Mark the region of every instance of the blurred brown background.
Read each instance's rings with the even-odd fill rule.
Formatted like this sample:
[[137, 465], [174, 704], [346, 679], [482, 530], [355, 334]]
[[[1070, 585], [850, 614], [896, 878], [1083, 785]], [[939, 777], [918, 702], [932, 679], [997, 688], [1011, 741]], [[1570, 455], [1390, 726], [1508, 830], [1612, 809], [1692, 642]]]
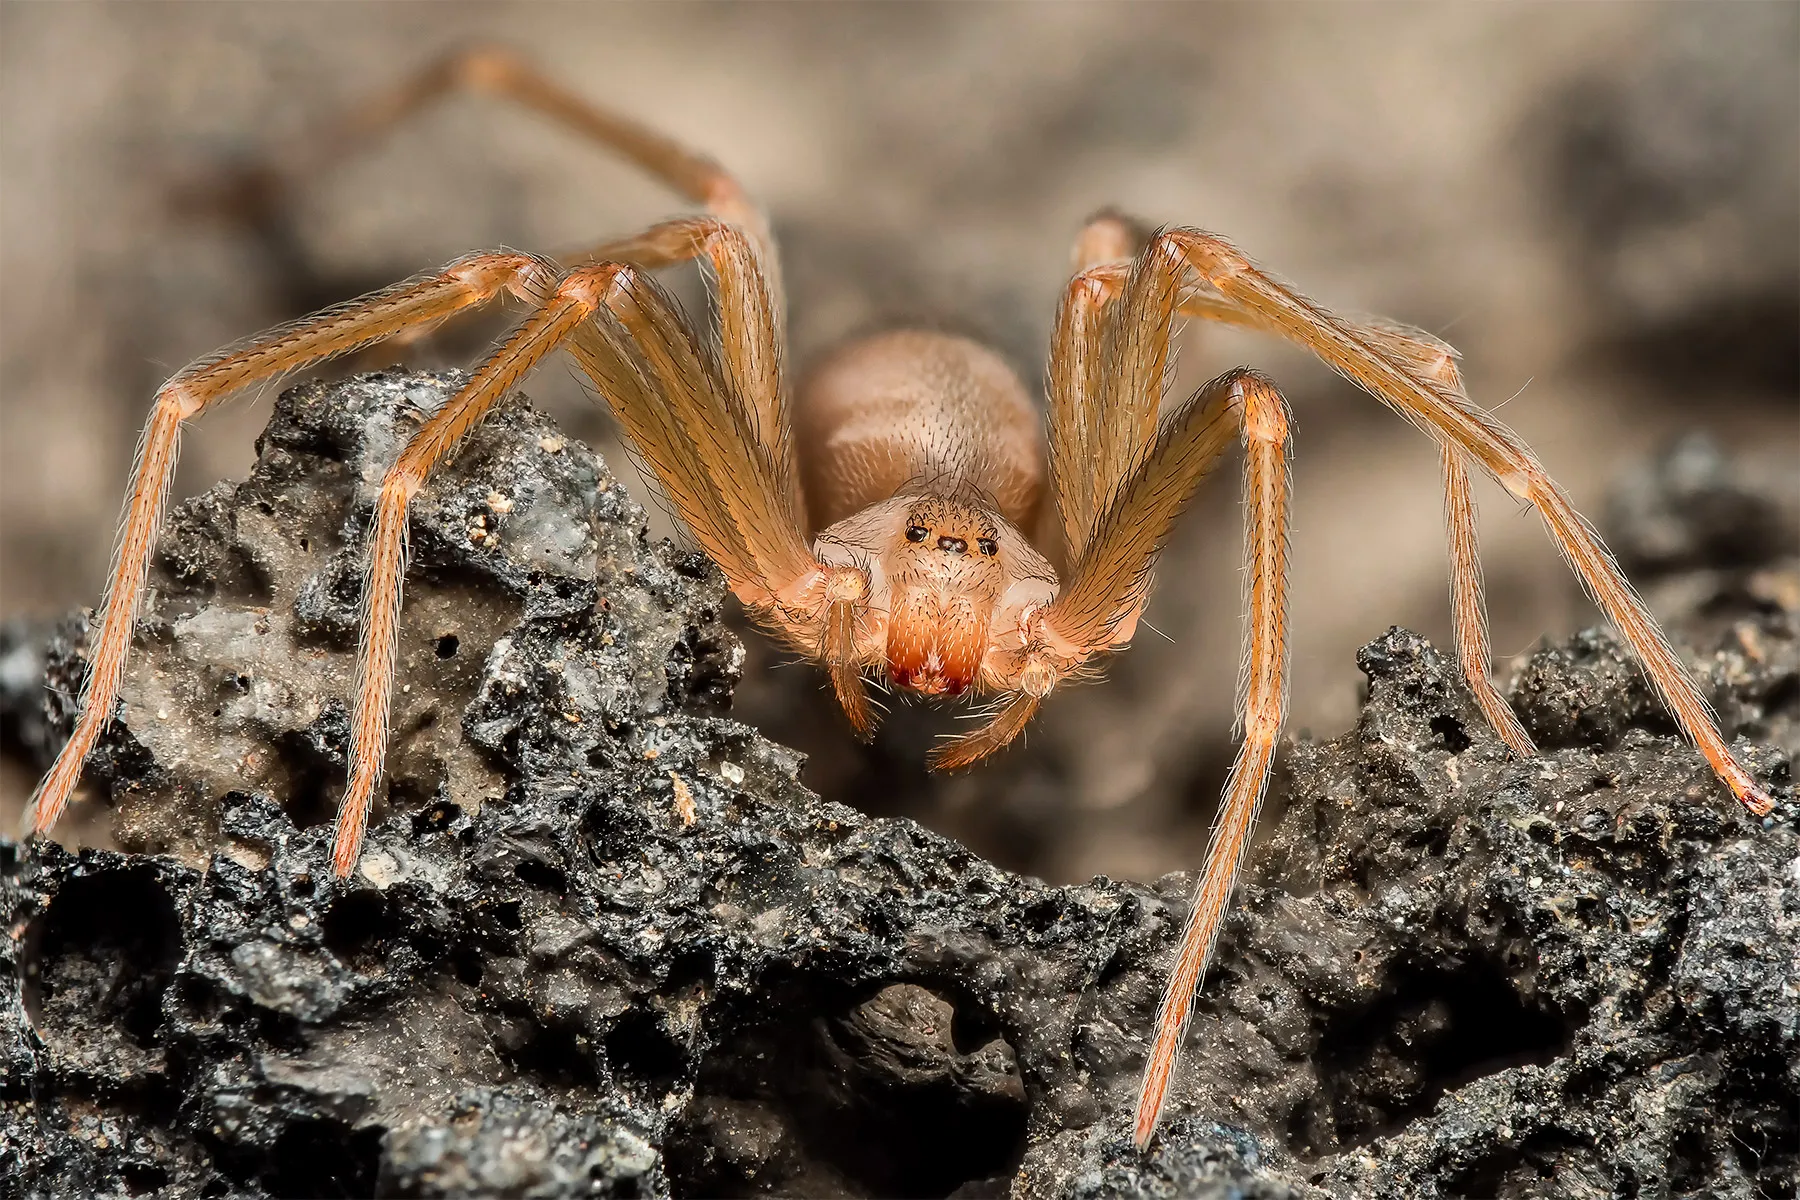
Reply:
[[[291, 219], [261, 230], [177, 216], [168, 198], [179, 185], [278, 143], [453, 46], [488, 37], [522, 47], [573, 87], [677, 133], [731, 166], [770, 207], [788, 267], [795, 348], [801, 359], [850, 332], [905, 319], [984, 335], [1037, 379], [1072, 233], [1101, 205], [1216, 230], [1329, 305], [1414, 322], [1458, 344], [1473, 393], [1520, 431], [1592, 516], [1617, 472], [1679, 431], [1702, 426], [1732, 449], [1795, 460], [1800, 435], [1800, 5], [751, 6], [5, 3], [0, 20], [0, 614], [51, 613], [97, 602], [136, 432], [156, 384], [188, 360], [265, 326], [479, 247], [567, 248], [644, 224], [677, 208], [657, 187], [536, 118], [475, 99], [456, 98], [292, 199]], [[1100, 871], [1141, 878], [1196, 863], [1229, 756], [1239, 603], [1236, 481], [1226, 474], [1197, 500], [1167, 557], [1147, 630], [1102, 683], [1059, 696], [1022, 749], [971, 775], [930, 781], [918, 764], [944, 714], [903, 713], [871, 750], [855, 747], [806, 670], [766, 671], [773, 654], [756, 642], [739, 712], [774, 736], [814, 753], [808, 781], [835, 800], [919, 817], [1008, 865], [1067, 880]], [[1292, 731], [1335, 735], [1356, 712], [1355, 647], [1397, 622], [1450, 645], [1435, 449], [1382, 409], [1283, 346], [1191, 330], [1178, 388], [1245, 361], [1273, 372], [1296, 406]], [[1533, 519], [1489, 487], [1482, 529], [1497, 652], [1505, 659], [1594, 618]], [[246, 469], [267, 409], [242, 400], [189, 433], [178, 487], [184, 496]], [[605, 444], [599, 412], [559, 362], [526, 389], [574, 433]], [[467, 361], [480, 339], [448, 336], [406, 352], [409, 362]], [[9, 763], [2, 798], [16, 812], [30, 773]]]

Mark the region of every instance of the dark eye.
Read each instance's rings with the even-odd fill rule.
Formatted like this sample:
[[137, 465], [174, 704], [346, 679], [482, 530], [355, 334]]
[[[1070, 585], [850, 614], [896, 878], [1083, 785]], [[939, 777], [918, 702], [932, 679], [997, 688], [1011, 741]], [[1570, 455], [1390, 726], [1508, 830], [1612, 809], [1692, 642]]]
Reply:
[[906, 534], [908, 541], [916, 543], [924, 541], [928, 535], [929, 531], [927, 528], [919, 525], [909, 525], [906, 530]]
[[997, 544], [995, 540], [990, 538], [979, 538], [977, 540], [980, 551], [983, 555], [992, 556], [997, 553]]

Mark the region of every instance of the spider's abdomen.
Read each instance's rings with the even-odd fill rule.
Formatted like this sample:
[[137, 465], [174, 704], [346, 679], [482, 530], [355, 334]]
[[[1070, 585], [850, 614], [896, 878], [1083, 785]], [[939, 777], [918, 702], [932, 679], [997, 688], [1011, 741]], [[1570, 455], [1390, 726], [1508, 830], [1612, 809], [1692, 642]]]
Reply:
[[994, 352], [966, 337], [903, 329], [855, 340], [834, 351], [809, 374], [796, 394], [794, 411], [803, 485], [813, 529], [821, 529], [909, 489], [944, 495], [979, 492], [1014, 526], [1033, 530], [1047, 474], [1039, 413], [1015, 372]]

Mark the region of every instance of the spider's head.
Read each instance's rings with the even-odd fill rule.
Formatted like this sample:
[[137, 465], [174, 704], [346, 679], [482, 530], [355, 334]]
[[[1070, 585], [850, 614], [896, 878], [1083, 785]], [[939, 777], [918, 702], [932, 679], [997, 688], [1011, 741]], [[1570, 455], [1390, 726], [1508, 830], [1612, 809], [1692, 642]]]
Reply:
[[823, 531], [814, 547], [822, 561], [836, 565], [854, 563], [867, 569], [871, 583], [868, 659], [882, 663], [890, 683], [924, 695], [955, 697], [967, 692], [980, 680], [987, 655], [1017, 631], [1019, 614], [1027, 605], [1044, 603], [1055, 593], [1055, 573], [1019, 530], [979, 500], [908, 494], [873, 506]]
[[891, 684], [925, 695], [954, 697], [966, 693], [980, 680], [990, 651], [1017, 651], [1021, 614], [1032, 606], [1047, 603], [1057, 591], [1054, 569], [1017, 528], [979, 500], [927, 495], [903, 495], [869, 507], [821, 531], [813, 547], [820, 560], [829, 565], [859, 567], [868, 573], [870, 592], [860, 647], [864, 662], [880, 664]]
[[987, 647], [989, 625], [995, 601], [1005, 586], [1005, 571], [1000, 560], [1001, 519], [978, 507], [933, 497], [913, 497], [905, 505], [904, 522], [884, 556], [890, 586], [886, 673], [893, 684], [929, 695], [961, 695], [974, 683]]

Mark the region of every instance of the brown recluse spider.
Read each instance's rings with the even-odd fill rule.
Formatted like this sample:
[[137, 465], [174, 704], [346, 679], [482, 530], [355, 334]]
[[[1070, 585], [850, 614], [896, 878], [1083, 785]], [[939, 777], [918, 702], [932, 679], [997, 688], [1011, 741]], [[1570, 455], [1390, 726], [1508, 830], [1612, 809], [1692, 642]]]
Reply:
[[[1535, 753], [1527, 732], [1491, 682], [1469, 471], [1478, 467], [1535, 510], [1588, 591], [1628, 643], [1663, 702], [1732, 794], [1758, 815], [1773, 802], [1730, 752], [1696, 684], [1595, 533], [1520, 440], [1465, 395], [1451, 347], [1412, 328], [1344, 320], [1275, 279], [1218, 236], [1186, 227], [1147, 233], [1117, 214], [1098, 215], [1079, 233], [1050, 348], [1047, 422], [1018, 376], [992, 350], [960, 337], [908, 329], [859, 338], [835, 350], [791, 395], [784, 369], [783, 291], [770, 227], [735, 179], [710, 159], [560, 88], [508, 52], [483, 48], [453, 55], [289, 154], [273, 179], [291, 178], [364, 144], [431, 101], [459, 89], [498, 95], [555, 118], [632, 161], [707, 212], [662, 223], [558, 265], [532, 254], [485, 253], [281, 327], [183, 369], [159, 390], [143, 438], [76, 729], [33, 798], [34, 829], [49, 830], [67, 805], [91, 748], [112, 715], [184, 423], [236, 391], [512, 295], [532, 311], [454, 397], [414, 435], [384, 479], [370, 536], [348, 790], [339, 809], [333, 864], [341, 876], [354, 870], [386, 747], [410, 500], [481, 418], [553, 349], [566, 349], [609, 406], [686, 532], [723, 571], [731, 591], [774, 636], [823, 665], [854, 730], [866, 737], [876, 723], [863, 676], [929, 696], [999, 696], [992, 721], [930, 754], [936, 769], [965, 768], [1010, 743], [1057, 686], [1130, 642], [1146, 600], [1158, 552], [1186, 500], [1235, 441], [1244, 449], [1248, 608], [1241, 699], [1242, 737], [1148, 1054], [1134, 1125], [1138, 1143], [1151, 1138], [1170, 1081], [1186, 1020], [1242, 861], [1285, 715], [1288, 408], [1275, 384], [1249, 369], [1229, 371], [1159, 418], [1174, 321], [1197, 316], [1293, 340], [1437, 441], [1441, 449], [1460, 668], [1490, 724], [1517, 755]], [[648, 272], [692, 259], [711, 269], [718, 316], [717, 342], [699, 334]]]

